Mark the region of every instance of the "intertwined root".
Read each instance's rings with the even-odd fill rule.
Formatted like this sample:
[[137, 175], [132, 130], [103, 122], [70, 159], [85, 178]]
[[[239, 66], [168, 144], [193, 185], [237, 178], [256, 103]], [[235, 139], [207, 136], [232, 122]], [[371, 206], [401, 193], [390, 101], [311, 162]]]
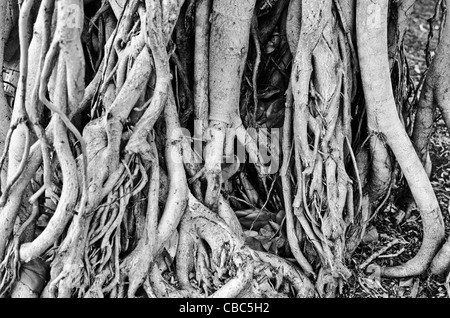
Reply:
[[[346, 23], [342, 11], [337, 10], [339, 14], [336, 19], [332, 13], [334, 3], [326, 1], [293, 1], [290, 6], [290, 13], [288, 23], [288, 40], [294, 55], [294, 60], [291, 78], [291, 90], [288, 90], [288, 103], [285, 116], [285, 128], [293, 127], [292, 132], [284, 136], [283, 153], [285, 157], [283, 173], [295, 174], [297, 183], [297, 190], [292, 199], [290, 180], [284, 178], [285, 205], [291, 205], [293, 210], [287, 209], [288, 238], [291, 246], [312, 245], [317, 255], [315, 262], [319, 262], [322, 268], [317, 277], [316, 285], [321, 295], [332, 295], [339, 281], [349, 277], [349, 272], [344, 265], [344, 257], [349, 245], [345, 238], [346, 229], [354, 223], [355, 215], [359, 217], [361, 210], [354, 210], [353, 191], [362, 185], [354, 185], [346, 168], [352, 165], [349, 154], [353, 150], [348, 146], [351, 139], [350, 117], [352, 97], [355, 93], [352, 78], [347, 75], [356, 66], [351, 63], [353, 57], [351, 38], [346, 36], [335, 20], [340, 19], [345, 29]], [[296, 259], [304, 270], [311, 273], [311, 266], [298, 249], [294, 248]], [[302, 242], [294, 230], [294, 223], [299, 223], [309, 242]], [[295, 171], [289, 171], [287, 163], [292, 150], [295, 164]], [[287, 144], [293, 139], [293, 149]], [[300, 28], [299, 23], [304, 27]]]
[[[70, 255], [75, 250], [73, 246], [56, 256], [52, 264], [52, 278], [42, 297], [69, 297], [73, 291], [78, 291], [79, 297], [123, 297], [126, 293], [127, 297], [135, 297], [139, 287], [143, 286], [147, 296], [170, 297], [251, 297], [257, 296], [284, 297], [291, 294], [289, 285], [295, 290], [294, 297], [311, 297], [315, 295], [315, 287], [303, 273], [280, 257], [263, 252], [255, 251], [244, 245], [242, 240], [236, 236], [225, 222], [189, 194], [189, 204], [181, 222], [179, 238], [176, 247], [176, 272], [179, 289], [172, 285], [162, 276], [161, 266], [165, 267], [160, 254], [156, 254], [156, 240], [149, 240], [155, 233], [151, 223], [147, 223], [139, 240], [133, 244], [135, 248], [123, 261], [119, 261], [117, 253], [120, 236], [114, 235], [108, 240], [108, 235], [116, 222], [109, 222], [103, 227], [92, 227], [88, 247], [83, 249], [78, 246], [77, 251], [88, 250], [85, 261], [89, 262], [88, 266], [74, 263]], [[95, 235], [95, 229], [105, 228], [103, 236]], [[97, 214], [90, 220], [96, 225], [101, 217]], [[107, 213], [108, 202], [98, 213]], [[123, 215], [118, 211], [115, 220], [123, 219]], [[151, 185], [156, 183], [155, 174], [152, 173]], [[153, 213], [149, 208], [147, 217], [152, 218]], [[150, 195], [154, 190], [155, 186], [150, 185]]]
[[[332, 296], [351, 273], [344, 264], [361, 240], [375, 204], [388, 196], [393, 173], [388, 148], [394, 151], [423, 216], [424, 244], [417, 257], [402, 267], [381, 270], [387, 276], [417, 275], [427, 268], [443, 236], [440, 214], [423, 170], [414, 170], [418, 162], [392, 99], [383, 100], [391, 85], [389, 70], [399, 68], [403, 28], [412, 0], [395, 3], [399, 13], [392, 37], [386, 40], [387, 0], [357, 3], [358, 16], [351, 1], [281, 0], [271, 9], [257, 0], [182, 1], [136, 0], [103, 2], [92, 20], [104, 25], [88, 32], [90, 39], [83, 39], [81, 22], [85, 17], [82, 0], [42, 0], [30, 44], [26, 36], [33, 1], [25, 0], [20, 8], [19, 27], [21, 41], [20, 76], [11, 124], [0, 163], [9, 162], [0, 200], [0, 294], [18, 296], [28, 293], [29, 283], [24, 278], [42, 257], [51, 266], [50, 277], [42, 297], [297, 297]], [[276, 148], [277, 133], [265, 133], [271, 145], [263, 145], [272, 157], [271, 166], [277, 166], [279, 153], [284, 158], [279, 173], [269, 170], [250, 128], [283, 127], [282, 152]], [[255, 224], [266, 218], [267, 226], [276, 229], [277, 239], [270, 238], [270, 250], [261, 243], [250, 246]], [[205, 161], [181, 130], [190, 124], [189, 113], [201, 122], [193, 128], [196, 138], [206, 138]], [[54, 211], [44, 230], [35, 238], [26, 236], [40, 215], [42, 202]], [[433, 261], [432, 270], [437, 273], [448, 268], [448, 243]], [[251, 164], [236, 162], [223, 164], [223, 158], [234, 158], [235, 141], [241, 144]], [[191, 78], [182, 53], [191, 50], [195, 55], [196, 73]], [[191, 31], [182, 29], [196, 12], [195, 44], [183, 38]], [[35, 297], [47, 280], [39, 270], [32, 290]], [[352, 116], [364, 124], [367, 116], [368, 133], [352, 124]], [[85, 90], [86, 69], [97, 72]], [[442, 92], [438, 84], [423, 91], [426, 98], [431, 91]], [[358, 56], [353, 44], [355, 32], [360, 42]], [[359, 67], [363, 79], [362, 88], [357, 85]], [[6, 19], [4, 5], [0, 5], [0, 19]], [[403, 73], [395, 90], [403, 90]], [[44, 120], [45, 112], [52, 113], [52, 120]], [[428, 131], [418, 131], [419, 142]], [[369, 41], [368, 34], [383, 41]], [[365, 22], [382, 23], [374, 28]], [[282, 258], [293, 257], [295, 265]], [[357, 16], [356, 33], [352, 20]], [[261, 12], [274, 14], [264, 18]], [[21, 204], [30, 201], [21, 211]], [[52, 31], [52, 16], [56, 22]], [[91, 65], [85, 65], [86, 55]]]
[[[244, 245], [242, 240], [236, 236], [222, 219], [208, 209], [190, 194], [188, 208], [183, 218], [180, 228], [180, 236], [176, 259], [177, 265], [177, 275], [181, 288], [189, 292], [191, 296], [197, 296], [204, 292], [204, 296], [215, 297], [242, 297], [281, 296], [286, 284], [293, 286], [296, 297], [309, 297], [315, 295], [315, 290], [313, 285], [305, 275], [280, 257], [263, 252], [255, 251]], [[190, 278], [190, 274], [195, 272], [195, 278]]]

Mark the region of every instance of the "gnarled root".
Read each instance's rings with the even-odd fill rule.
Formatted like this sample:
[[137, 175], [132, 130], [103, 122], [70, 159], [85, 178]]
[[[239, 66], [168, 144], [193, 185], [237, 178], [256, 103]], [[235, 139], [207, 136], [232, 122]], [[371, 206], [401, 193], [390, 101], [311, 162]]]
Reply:
[[[414, 124], [413, 141], [420, 158], [426, 167], [430, 160], [428, 149], [430, 137], [433, 131], [433, 127], [436, 105], [440, 108], [443, 117], [448, 129], [450, 129], [450, 111], [449, 102], [450, 96], [448, 88], [450, 77], [450, 58], [447, 53], [450, 48], [450, 24], [448, 18], [442, 31], [442, 38], [436, 51], [436, 55], [429, 69], [424, 82], [420, 98], [417, 104], [418, 108]], [[431, 265], [431, 270], [433, 274], [441, 274], [450, 268], [450, 237], [436, 255]], [[450, 1], [446, 1], [447, 7], [450, 5]]]
[[[189, 194], [189, 202], [187, 210], [182, 220], [178, 252], [176, 257], [178, 278], [183, 289], [189, 292], [191, 297], [198, 297], [203, 291], [207, 296], [224, 298], [235, 297], [255, 297], [281, 295], [277, 290], [281, 285], [287, 282], [295, 289], [297, 297], [310, 297], [315, 295], [315, 288], [305, 274], [295, 267], [277, 256], [263, 252], [255, 251], [244, 245], [242, 240], [233, 233], [226, 223], [208, 209], [193, 196]], [[196, 283], [194, 287], [189, 275], [195, 270]], [[277, 280], [276, 288], [269, 288], [271, 279]]]
[[[321, 296], [332, 296], [339, 281], [350, 276], [349, 270], [344, 266], [345, 230], [348, 225], [344, 220], [344, 216], [352, 213], [347, 198], [353, 196], [350, 178], [346, 171], [344, 146], [346, 138], [350, 137], [349, 112], [352, 91], [350, 79], [344, 76], [344, 66], [351, 70], [354, 66], [349, 64], [349, 43], [339, 43], [340, 30], [334, 20], [333, 9], [337, 10], [330, 1], [293, 1], [289, 7], [288, 40], [292, 51], [295, 55], [291, 77], [293, 102], [292, 123], [287, 123], [291, 115], [289, 102], [292, 98], [289, 94], [285, 117], [285, 128], [293, 127], [293, 150], [288, 145], [291, 138], [288, 134], [284, 136], [283, 147], [284, 160], [289, 160], [290, 152], [293, 152], [297, 189], [294, 198], [290, 198], [290, 181], [284, 175], [290, 171], [286, 161], [283, 165], [282, 172], [284, 191], [288, 237], [293, 253], [302, 268], [316, 278], [316, 288]], [[313, 247], [316, 253], [305, 260], [299, 248], [307, 245]], [[309, 241], [302, 242], [294, 222], [301, 225], [301, 230]], [[320, 265], [319, 275], [313, 271], [309, 262]], [[301, 18], [295, 13], [301, 11]]]
[[129, 284], [127, 293], [129, 298], [135, 297], [137, 289], [142, 285], [146, 278], [151, 264], [155, 258], [158, 247], [157, 234], [158, 214], [159, 210], [158, 206], [159, 188], [159, 173], [160, 175], [158, 158], [155, 144], [152, 141], [151, 146], [153, 150], [154, 156], [151, 163], [151, 171], [149, 183], [150, 183], [148, 194], [148, 201], [145, 225], [142, 235], [140, 238], [136, 247], [131, 254], [126, 257], [120, 266], [121, 278], [121, 284], [124, 284], [125, 279], [127, 278]]
[[388, 0], [378, 0], [369, 2], [357, 2], [357, 30], [359, 49], [359, 56], [363, 85], [367, 106], [367, 111], [374, 114], [378, 127], [375, 128], [383, 135], [397, 159], [409, 185], [421, 214], [424, 232], [424, 236], [421, 248], [413, 259], [402, 265], [395, 267], [381, 269], [381, 275], [389, 277], [401, 277], [418, 275], [427, 269], [444, 237], [444, 228], [439, 206], [427, 175], [398, 116], [392, 90], [389, 72], [388, 54], [386, 44], [387, 38], [387, 24]]

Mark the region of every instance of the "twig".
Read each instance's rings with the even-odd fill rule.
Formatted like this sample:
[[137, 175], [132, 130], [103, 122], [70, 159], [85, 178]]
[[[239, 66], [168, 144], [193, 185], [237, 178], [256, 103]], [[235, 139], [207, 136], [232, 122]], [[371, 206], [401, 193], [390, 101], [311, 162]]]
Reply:
[[358, 184], [359, 197], [358, 202], [358, 206], [357, 211], [358, 215], [361, 211], [362, 207], [362, 201], [363, 193], [362, 184], [356, 158], [355, 154], [353, 150], [350, 142], [347, 136], [345, 136], [345, 140], [348, 147], [349, 153], [351, 157], [352, 161], [353, 167], [355, 170], [355, 176], [357, 180]]
[[257, 83], [259, 67], [261, 62], [261, 53], [260, 40], [258, 32], [258, 20], [255, 14], [253, 17], [251, 28], [251, 33], [253, 38], [256, 51], [256, 55], [252, 77], [253, 97], [254, 102], [253, 125], [256, 126], [256, 116], [258, 108], [258, 102]]
[[377, 252], [371, 255], [365, 262], [360, 265], [359, 266], [360, 269], [363, 269], [369, 265], [373, 260], [377, 258], [393, 246], [401, 242], [399, 239], [394, 239], [393, 241], [388, 244], [388, 245], [381, 249]]
[[396, 257], [402, 254], [405, 250], [405, 249], [403, 246], [398, 252], [392, 254], [382, 255], [381, 255], [377, 258], [391, 258]]

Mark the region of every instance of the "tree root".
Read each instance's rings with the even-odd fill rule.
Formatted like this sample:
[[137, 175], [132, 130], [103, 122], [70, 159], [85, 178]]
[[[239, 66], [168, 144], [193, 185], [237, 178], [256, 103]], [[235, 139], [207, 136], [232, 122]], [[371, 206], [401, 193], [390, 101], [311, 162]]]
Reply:
[[209, 100], [208, 99], [209, 91], [208, 87], [209, 81], [208, 62], [209, 64], [209, 35], [210, 27], [209, 20], [212, 4], [212, 0], [202, 0], [196, 6], [196, 12], [195, 21], [196, 25], [195, 40], [195, 47], [194, 88], [195, 119], [198, 120], [195, 134], [196, 138], [202, 138], [205, 131], [208, 125]]
[[[13, 117], [0, 161], [0, 165], [9, 164], [0, 199], [0, 295], [17, 297], [38, 296], [50, 275], [41, 297], [131, 298], [146, 297], [334, 297], [351, 274], [345, 264], [363, 237], [375, 201], [388, 198], [394, 177], [388, 145], [398, 160], [421, 212], [425, 238], [417, 256], [400, 267], [379, 269], [383, 276], [400, 277], [420, 274], [431, 264], [433, 274], [449, 270], [448, 241], [431, 261], [444, 236], [440, 211], [425, 172], [417, 168], [418, 159], [402, 124], [409, 126], [409, 108], [399, 109], [409, 101], [411, 91], [406, 76], [402, 43], [413, 0], [401, 0], [391, 6], [394, 15], [388, 20], [388, 0], [357, 2], [350, 0], [209, 1], [157, 0], [104, 1], [102, 5], [80, 0], [57, 1], [43, 0], [34, 7], [31, 0], [24, 0], [20, 7], [19, 30], [21, 58]], [[429, 73], [416, 119], [416, 140], [421, 159], [425, 158], [434, 110], [430, 103], [446, 104], [445, 70], [438, 76]], [[254, 135], [252, 128], [278, 128], [283, 127], [282, 166], [278, 172], [279, 134], [272, 130]], [[6, 20], [5, 33], [11, 32], [14, 20], [6, 13], [11, 1], [0, 7], [0, 20]], [[192, 147], [186, 130], [206, 139], [205, 160], [200, 156], [202, 141]], [[446, 69], [446, 58], [439, 52], [432, 67]], [[37, 218], [47, 225], [41, 233], [31, 227]], [[43, 266], [27, 279], [27, 273], [43, 260], [51, 267]], [[0, 51], [9, 57], [13, 47], [3, 52], [7, 38], [1, 38]], [[80, 22], [92, 15], [92, 21], [85, 33]], [[236, 142], [245, 155], [234, 162]], [[393, 75], [397, 108], [390, 83], [391, 70]], [[448, 40], [445, 32], [439, 49], [444, 50]], [[196, 23], [195, 40], [191, 39], [194, 16]], [[358, 51], [353, 45], [355, 30], [358, 37]], [[9, 100], [0, 98], [0, 104], [5, 110]], [[84, 8], [99, 8], [84, 15]], [[361, 69], [363, 92], [357, 70]], [[364, 169], [371, 159], [372, 170]], [[32, 24], [36, 33], [30, 38]], [[27, 227], [33, 237], [24, 234]], [[189, 70], [196, 64], [195, 75]], [[270, 152], [270, 165], [265, 161]]]
[[153, 141], [152, 146], [154, 153], [154, 158], [152, 159], [148, 202], [144, 231], [135, 249], [121, 264], [121, 284], [124, 284], [125, 278], [128, 278], [128, 282], [129, 284], [127, 293], [129, 298], [134, 298], [137, 290], [143, 283], [147, 276], [151, 263], [155, 260], [158, 249], [158, 241], [157, 230], [158, 214], [159, 210], [158, 206], [159, 188], [159, 165], [156, 147]]
[[378, 128], [385, 138], [397, 159], [407, 180], [421, 214], [423, 224], [424, 234], [422, 245], [418, 253], [412, 260], [400, 266], [381, 269], [381, 275], [389, 277], [401, 277], [418, 275], [425, 271], [429, 265], [444, 237], [444, 231], [443, 222], [438, 203], [427, 175], [421, 164], [396, 112], [392, 89], [389, 78], [389, 67], [387, 49], [383, 44], [387, 41], [387, 22], [388, 1], [380, 0], [369, 3], [357, 3], [357, 26], [358, 42], [360, 46], [359, 57], [363, 83], [368, 111], [373, 112], [377, 118]]
[[[313, 274], [316, 279], [316, 288], [321, 296], [332, 295], [338, 281], [349, 277], [350, 273], [344, 265], [344, 253], [346, 246], [344, 235], [347, 225], [344, 221], [344, 215], [351, 213], [347, 203], [347, 198], [353, 195], [353, 189], [350, 185], [350, 178], [346, 171], [344, 150], [345, 138], [350, 135], [348, 112], [351, 95], [349, 80], [342, 75], [344, 66], [351, 70], [354, 65], [342, 64], [348, 57], [339, 45], [339, 30], [333, 22], [332, 4], [323, 2], [295, 2], [290, 3], [287, 26], [288, 41], [295, 56], [291, 78], [292, 92], [294, 100], [292, 121], [294, 146], [291, 151], [289, 146], [290, 136], [284, 135], [283, 147], [284, 159], [289, 160], [290, 152], [293, 152], [297, 185], [297, 191], [293, 199], [289, 199], [289, 179], [283, 177], [287, 223], [288, 237], [292, 249], [296, 258], [305, 270], [309, 267], [300, 253], [300, 246], [307, 244], [296, 237], [294, 221], [301, 225], [309, 244], [314, 247], [321, 269]], [[287, 122], [290, 112], [288, 104], [285, 116], [285, 127], [289, 127]], [[282, 168], [283, 175], [288, 171], [287, 161]], [[346, 92], [346, 99], [341, 103], [341, 91]], [[286, 205], [292, 205], [295, 219], [292, 219], [292, 213]], [[320, 12], [320, 19], [310, 20]], [[326, 194], [324, 190], [324, 181], [326, 186]], [[301, 12], [300, 18], [296, 12]]]
[[[25, 169], [25, 165], [29, 155], [31, 140], [29, 128], [26, 123], [27, 119], [27, 115], [25, 107], [27, 77], [28, 71], [28, 61], [29, 31], [27, 26], [33, 2], [31, 1], [25, 1], [20, 10], [19, 23], [22, 27], [19, 27], [20, 47], [20, 78], [17, 89], [17, 98], [15, 99], [10, 128], [7, 137], [11, 140], [6, 139], [4, 153], [9, 153], [9, 161], [6, 186], [3, 190], [0, 200], [0, 207], [4, 207], [11, 190]], [[5, 251], [8, 238], [12, 232], [14, 223], [18, 214], [18, 209], [14, 210], [3, 210], [0, 216], [0, 258], [3, 258]], [[19, 205], [22, 198], [21, 196], [15, 199], [17, 205]], [[8, 145], [10, 141], [12, 146]]]
[[[198, 297], [201, 289], [206, 291], [206, 296], [223, 298], [236, 297], [248, 297], [252, 295], [261, 295], [261, 289], [257, 287], [261, 282], [272, 277], [276, 273], [287, 280], [294, 288], [298, 297], [310, 297], [315, 295], [314, 287], [307, 277], [299, 270], [277, 256], [252, 250], [243, 244], [243, 240], [236, 236], [225, 223], [190, 194], [188, 208], [183, 217], [180, 234], [180, 241], [179, 252], [176, 257], [177, 265], [177, 273], [182, 288], [194, 297]], [[189, 279], [189, 273], [195, 269], [198, 287], [194, 288]], [[204, 248], [202, 242], [208, 245], [211, 254], [209, 256]], [[274, 271], [268, 276], [267, 267]], [[228, 276], [232, 277], [221, 283]], [[275, 290], [271, 291], [276, 294]]]
[[205, 166], [207, 182], [207, 189], [205, 197], [206, 204], [215, 211], [217, 211], [219, 195], [221, 188], [221, 170], [220, 166], [222, 159], [226, 134], [225, 130], [232, 121], [237, 111], [239, 103], [239, 90], [241, 82], [249, 44], [249, 39], [244, 36], [235, 37], [237, 33], [249, 34], [256, 0], [250, 0], [240, 1], [230, 0], [221, 2], [213, 3], [213, 8], [211, 28], [209, 80], [210, 98], [209, 127], [207, 132], [208, 137], [205, 153]]
[[[39, 237], [31, 243], [28, 243], [21, 246], [20, 257], [22, 261], [27, 262], [43, 254], [57, 239], [61, 235], [72, 216], [78, 197], [79, 186], [78, 188], [77, 166], [75, 160], [72, 155], [66, 130], [60, 119], [55, 121], [54, 131], [55, 138], [54, 143], [63, 174], [63, 187], [57, 208], [47, 227]], [[63, 112], [67, 106], [65, 102], [66, 94], [66, 88], [58, 86], [55, 95], [55, 99]], [[58, 78], [62, 83], [66, 77], [64, 61], [60, 58], [58, 69]]]

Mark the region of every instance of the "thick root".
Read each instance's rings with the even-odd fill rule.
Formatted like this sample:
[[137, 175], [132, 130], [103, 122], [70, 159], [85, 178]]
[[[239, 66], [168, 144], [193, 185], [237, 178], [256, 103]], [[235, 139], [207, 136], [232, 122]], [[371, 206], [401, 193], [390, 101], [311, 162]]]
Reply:
[[[204, 206], [190, 194], [188, 208], [183, 218], [181, 228], [179, 248], [181, 249], [176, 258], [178, 275], [182, 288], [190, 293], [192, 297], [197, 297], [203, 289], [207, 294], [212, 290], [216, 290], [209, 296], [214, 298], [247, 297], [261, 296], [265, 293], [276, 295], [276, 290], [269, 291], [263, 285], [270, 279], [280, 274], [294, 287], [297, 297], [311, 297], [315, 295], [315, 290], [313, 285], [307, 277], [299, 270], [277, 256], [252, 250], [243, 244], [243, 240], [234, 234], [226, 223]], [[194, 288], [189, 279], [189, 273], [195, 270], [199, 285], [198, 289]], [[205, 242], [209, 246], [210, 256], [203, 247], [201, 242]], [[219, 283], [227, 276], [233, 277], [223, 283]], [[274, 276], [268, 275], [267, 267], [272, 272]], [[279, 281], [280, 286], [284, 281]]]
[[423, 224], [424, 236], [421, 248], [415, 257], [405, 264], [395, 267], [381, 269], [381, 275], [389, 277], [402, 277], [418, 275], [426, 270], [440, 245], [444, 237], [444, 229], [442, 217], [438, 203], [427, 175], [397, 114], [390, 80], [388, 56], [387, 48], [385, 44], [387, 40], [387, 24], [388, 0], [378, 0], [369, 2], [357, 2], [357, 30], [359, 49], [359, 57], [364, 90], [367, 106], [367, 111], [374, 114], [378, 126], [373, 128], [379, 130], [394, 153], [407, 180], [421, 214]]

